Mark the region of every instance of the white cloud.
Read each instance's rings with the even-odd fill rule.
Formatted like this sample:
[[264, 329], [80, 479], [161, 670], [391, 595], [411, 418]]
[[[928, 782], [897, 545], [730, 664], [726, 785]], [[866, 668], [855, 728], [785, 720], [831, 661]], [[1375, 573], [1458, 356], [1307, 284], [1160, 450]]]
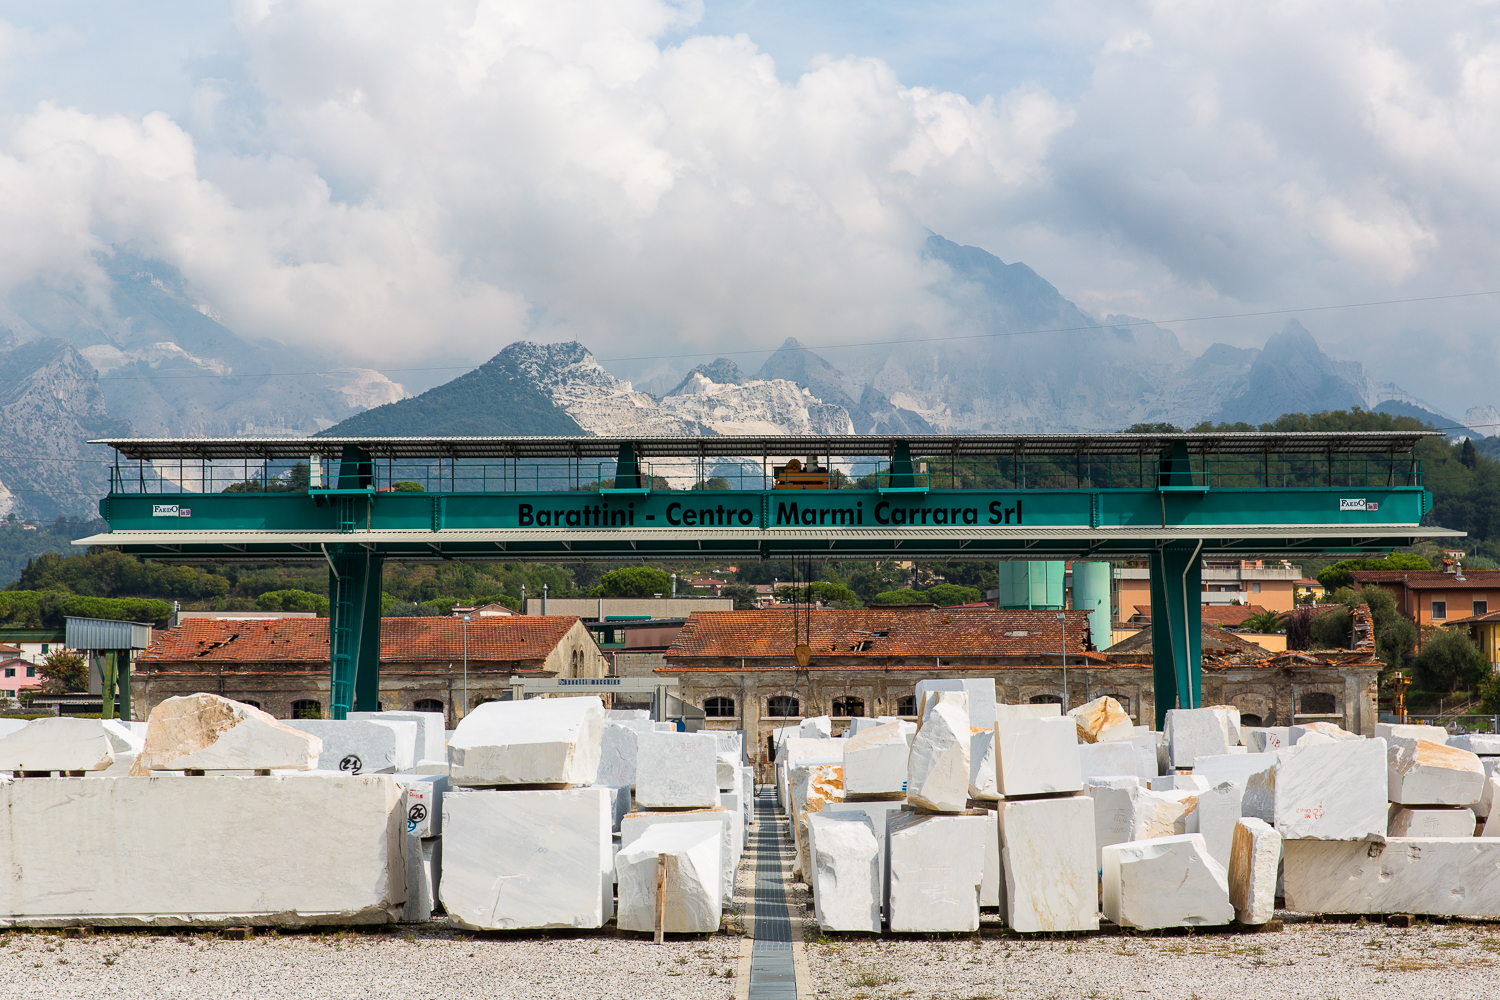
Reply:
[[[90, 251], [128, 238], [145, 242], [176, 263], [224, 322], [247, 335], [320, 343], [366, 363], [395, 364], [420, 351], [481, 358], [515, 337], [580, 337], [603, 356], [774, 346], [788, 335], [816, 343], [941, 334], [954, 320], [916, 252], [928, 229], [1032, 265], [1088, 309], [1156, 316], [1473, 290], [1494, 280], [1500, 189], [1492, 180], [1500, 139], [1500, 31], [1489, 6], [1414, 7], [1376, 2], [1212, 5], [1175, 0], [1061, 3], [1046, 16], [1051, 30], [1094, 41], [1093, 77], [1076, 99], [1063, 100], [1032, 84], [976, 101], [902, 80], [878, 57], [821, 58], [787, 80], [752, 38], [693, 34], [700, 5], [651, 0], [533, 3], [260, 1], [236, 7], [235, 72], [203, 76], [180, 117], [118, 117], [44, 104], [23, 117], [0, 145], [0, 229], [26, 238], [0, 239], [0, 283], [88, 273]], [[1419, 313], [1322, 321], [1320, 336], [1361, 336], [1362, 357], [1404, 349]], [[1493, 348], [1472, 343], [1480, 306], [1439, 334], [1496, 370]], [[1262, 324], [1182, 330], [1187, 339], [1260, 340]]]

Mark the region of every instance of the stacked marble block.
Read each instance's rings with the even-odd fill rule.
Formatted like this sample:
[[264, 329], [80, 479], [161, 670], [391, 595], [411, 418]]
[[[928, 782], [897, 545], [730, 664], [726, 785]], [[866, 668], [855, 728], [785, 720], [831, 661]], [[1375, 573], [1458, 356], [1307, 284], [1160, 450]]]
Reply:
[[982, 886], [985, 880], [985, 861], [996, 833], [995, 818], [987, 808], [970, 808], [971, 751], [974, 733], [969, 714], [969, 690], [938, 689], [925, 693], [917, 690], [922, 721], [912, 740], [908, 761], [906, 806], [886, 819], [884, 907], [888, 929], [896, 932], [971, 931], [978, 929]]
[[889, 817], [902, 809], [907, 781], [911, 734], [916, 727], [893, 718], [886, 720], [858, 720], [869, 724], [849, 727], [858, 733], [843, 742], [841, 764], [810, 764], [805, 782], [799, 774], [798, 785], [808, 790], [802, 795], [809, 846], [805, 879], [813, 893], [815, 916], [824, 931], [880, 931], [886, 872], [886, 830]]
[[485, 703], [464, 717], [448, 742], [450, 788], [441, 798], [442, 871], [438, 895], [449, 916], [463, 927], [484, 930], [563, 928], [600, 928], [614, 916], [612, 832], [617, 794], [610, 788], [596, 786], [605, 713], [597, 696]]
[[[735, 876], [744, 842], [743, 810], [735, 786], [743, 780], [737, 763], [743, 753], [739, 733], [636, 732], [635, 809], [623, 817], [616, 869], [620, 903], [619, 927], [626, 930], [654, 930], [655, 872], [658, 857], [664, 858], [667, 871], [667, 917], [664, 930], [675, 932], [706, 932], [718, 929], [724, 906], [733, 899]], [[719, 766], [734, 761], [732, 768]]]
[[1341, 836], [1299, 837], [1296, 827], [1308, 824], [1303, 813], [1284, 814], [1278, 788], [1276, 819], [1285, 837], [1285, 892], [1287, 908], [1312, 912], [1382, 913], [1402, 912], [1494, 918], [1500, 915], [1500, 824], [1494, 806], [1497, 790], [1494, 762], [1500, 755], [1500, 737], [1481, 735], [1449, 738], [1445, 731], [1430, 728], [1381, 725], [1376, 739], [1341, 741], [1333, 745], [1297, 745], [1279, 754], [1328, 757], [1335, 749], [1348, 758], [1359, 753], [1361, 800], [1358, 825], [1346, 821]]
[[257, 709], [213, 695], [200, 694], [165, 700], [154, 709], [144, 731], [99, 720], [43, 719], [0, 738], [0, 770], [29, 774], [80, 771], [101, 776], [125, 764], [128, 772], [84, 780], [68, 777], [28, 777], [0, 782], [0, 866], [17, 876], [0, 884], [0, 924], [38, 926], [84, 923], [108, 926], [179, 926], [353, 924], [389, 923], [402, 918], [407, 897], [403, 791], [392, 776], [314, 771], [322, 748], [317, 738], [286, 726]]

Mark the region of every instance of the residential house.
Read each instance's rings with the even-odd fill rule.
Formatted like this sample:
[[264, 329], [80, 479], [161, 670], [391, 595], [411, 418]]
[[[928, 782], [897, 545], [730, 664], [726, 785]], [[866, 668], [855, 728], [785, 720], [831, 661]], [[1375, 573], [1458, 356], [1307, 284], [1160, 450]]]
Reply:
[[1466, 571], [1462, 573], [1446, 573], [1438, 571], [1375, 571], [1355, 570], [1350, 573], [1358, 587], [1373, 585], [1382, 587], [1392, 593], [1400, 610], [1420, 627], [1453, 623], [1459, 620], [1486, 616], [1492, 610], [1500, 610], [1500, 571]]

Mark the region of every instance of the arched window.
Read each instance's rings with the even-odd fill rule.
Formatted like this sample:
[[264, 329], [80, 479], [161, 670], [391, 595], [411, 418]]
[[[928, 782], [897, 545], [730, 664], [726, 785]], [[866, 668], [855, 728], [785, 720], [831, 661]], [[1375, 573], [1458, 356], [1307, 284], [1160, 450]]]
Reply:
[[797, 698], [789, 696], [773, 696], [767, 699], [767, 717], [800, 717], [800, 703]]
[[1062, 700], [1059, 695], [1045, 694], [1031, 696], [1029, 700], [1029, 704], [1061, 704]]
[[916, 701], [914, 695], [899, 697], [896, 701], [896, 714], [899, 716], [914, 716], [916, 713]]
[[319, 719], [323, 718], [320, 701], [311, 699], [302, 699], [291, 702], [291, 719]]
[[1301, 714], [1311, 715], [1315, 714], [1326, 715], [1336, 714], [1337, 710], [1335, 697], [1332, 693], [1324, 692], [1305, 692], [1301, 698]]
[[1129, 696], [1118, 694], [1111, 694], [1110, 697], [1113, 697], [1120, 705], [1127, 715], [1130, 713], [1130, 700]]
[[257, 701], [248, 699], [238, 699], [241, 703], [258, 709], [262, 709], [261, 703]]
[[1241, 727], [1258, 728], [1263, 727], [1263, 718], [1259, 715], [1241, 713], [1240, 722]]
[[832, 715], [836, 717], [861, 717], [864, 713], [864, 704], [863, 699], [853, 696], [834, 698], [832, 705]]
[[413, 711], [422, 712], [440, 713], [444, 712], [444, 704], [441, 700], [435, 699], [418, 699], [413, 706]]
[[703, 705], [705, 716], [712, 718], [731, 718], [735, 716], [735, 702], [733, 698], [727, 697], [710, 697], [705, 700]]

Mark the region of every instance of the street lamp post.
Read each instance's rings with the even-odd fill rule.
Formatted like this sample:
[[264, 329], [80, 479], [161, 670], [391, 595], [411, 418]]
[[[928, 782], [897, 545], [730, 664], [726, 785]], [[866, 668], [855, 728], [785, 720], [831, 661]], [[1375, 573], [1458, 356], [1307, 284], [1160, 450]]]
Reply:
[[1069, 711], [1069, 694], [1067, 681], [1065, 616], [1064, 612], [1058, 612], [1056, 617], [1059, 624], [1060, 634], [1060, 650], [1062, 658], [1062, 704], [1064, 715]]
[[469, 702], [469, 697], [467, 683], [467, 625], [470, 619], [470, 614], [463, 614], [462, 619], [463, 643], [463, 684], [464, 714], [466, 715]]

